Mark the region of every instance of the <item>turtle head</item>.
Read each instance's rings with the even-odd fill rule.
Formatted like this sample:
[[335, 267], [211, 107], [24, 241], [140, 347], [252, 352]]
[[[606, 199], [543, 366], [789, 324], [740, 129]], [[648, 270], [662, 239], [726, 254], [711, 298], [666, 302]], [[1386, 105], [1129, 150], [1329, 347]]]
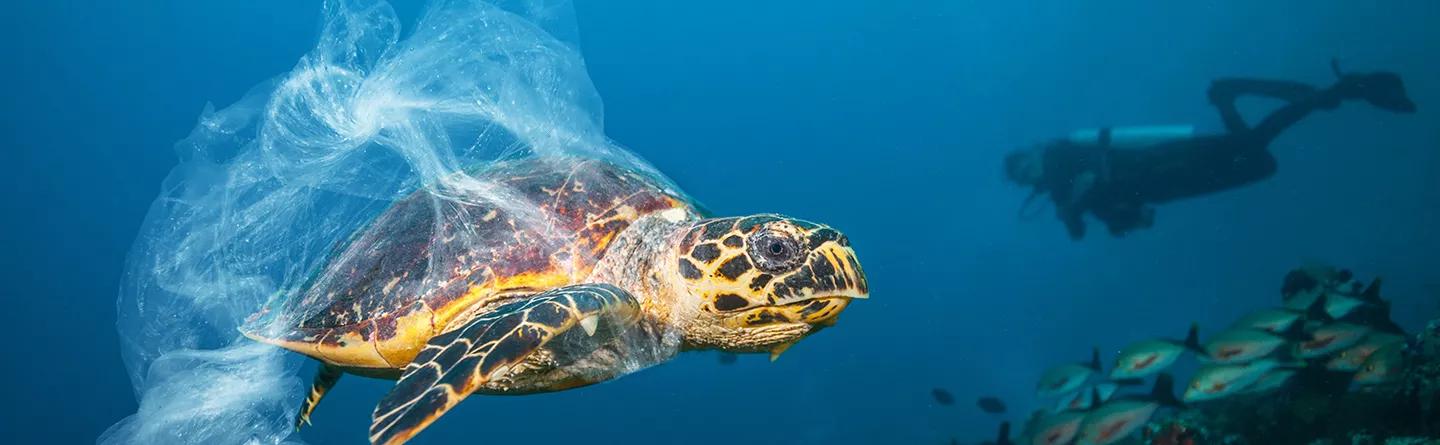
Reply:
[[678, 245], [676, 277], [680, 280], [680, 297], [697, 310], [685, 329], [686, 341], [696, 347], [717, 348], [739, 352], [779, 351], [816, 330], [833, 324], [852, 299], [863, 299], [869, 295], [865, 276], [847, 238], [838, 231], [827, 226], [776, 215], [751, 216], [700, 220], [687, 229]]

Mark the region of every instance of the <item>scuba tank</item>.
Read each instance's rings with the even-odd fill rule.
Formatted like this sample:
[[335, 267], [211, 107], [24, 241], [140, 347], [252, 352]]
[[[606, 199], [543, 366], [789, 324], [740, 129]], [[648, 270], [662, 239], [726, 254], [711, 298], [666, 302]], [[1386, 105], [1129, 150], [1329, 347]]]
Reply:
[[1117, 148], [1140, 148], [1166, 142], [1192, 138], [1195, 133], [1194, 125], [1159, 125], [1152, 126], [1106, 127], [1095, 129], [1083, 129], [1071, 133], [1068, 138], [1068, 142], [1079, 145], [1102, 145]]

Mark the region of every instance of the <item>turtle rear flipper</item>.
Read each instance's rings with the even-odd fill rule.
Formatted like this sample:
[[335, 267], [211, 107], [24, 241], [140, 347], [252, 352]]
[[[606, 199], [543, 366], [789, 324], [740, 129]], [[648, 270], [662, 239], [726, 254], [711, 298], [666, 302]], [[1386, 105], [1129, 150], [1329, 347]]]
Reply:
[[300, 430], [303, 426], [311, 423], [310, 417], [320, 401], [334, 386], [343, 375], [343, 371], [338, 367], [322, 362], [320, 368], [314, 378], [310, 391], [297, 416], [294, 427], [296, 431]]
[[565, 341], [565, 349], [603, 347], [604, 336], [593, 336], [602, 317], [609, 323], [635, 323], [640, 308], [635, 298], [625, 291], [609, 284], [583, 284], [559, 288], [501, 306], [453, 331], [434, 337], [405, 369], [396, 385], [376, 407], [370, 431], [370, 441], [376, 444], [397, 444], [405, 442], [485, 383], [506, 376], [512, 368], [559, 336], [579, 325], [586, 335], [589, 341]]

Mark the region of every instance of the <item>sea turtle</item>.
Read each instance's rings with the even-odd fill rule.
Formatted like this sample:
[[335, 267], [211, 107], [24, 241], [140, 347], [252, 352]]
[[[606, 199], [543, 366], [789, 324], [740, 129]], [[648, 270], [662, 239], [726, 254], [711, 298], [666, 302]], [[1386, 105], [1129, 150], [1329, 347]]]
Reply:
[[247, 320], [243, 334], [318, 359], [322, 364], [295, 424], [298, 429], [343, 373], [399, 380], [374, 411], [369, 440], [378, 444], [402, 444], [470, 394], [523, 394], [564, 390], [611, 379], [645, 365], [666, 360], [681, 350], [714, 349], [777, 354], [798, 340], [832, 323], [852, 299], [868, 297], [868, 284], [847, 238], [831, 227], [773, 214], [704, 219], [698, 206], [657, 178], [611, 162], [591, 159], [534, 159], [494, 163], [483, 175], [521, 205], [495, 205], [495, 199], [463, 199], [421, 190], [397, 201], [335, 251], [296, 292], [284, 293]]

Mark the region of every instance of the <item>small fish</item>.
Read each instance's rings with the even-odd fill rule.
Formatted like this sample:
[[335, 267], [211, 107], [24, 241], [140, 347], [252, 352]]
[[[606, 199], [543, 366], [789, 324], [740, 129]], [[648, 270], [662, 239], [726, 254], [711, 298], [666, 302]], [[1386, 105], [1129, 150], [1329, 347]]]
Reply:
[[1356, 344], [1370, 333], [1371, 329], [1365, 326], [1342, 322], [1319, 326], [1310, 332], [1312, 339], [1300, 342], [1295, 347], [1295, 356], [1304, 359], [1309, 359], [1327, 356], [1352, 346]]
[[1250, 313], [1233, 323], [1232, 327], [1256, 329], [1276, 334], [1287, 331], [1302, 318], [1302, 313], [1294, 310], [1278, 309], [1263, 309]]
[[1356, 309], [1364, 305], [1367, 302], [1355, 297], [1338, 293], [1329, 293], [1324, 296], [1323, 308], [1327, 316], [1332, 319], [1339, 319], [1343, 318], [1351, 313]]
[[1103, 445], [1114, 443], [1127, 437], [1145, 424], [1160, 406], [1159, 404], [1140, 401], [1120, 401], [1103, 404], [1100, 408], [1086, 416], [1080, 427], [1078, 444], [1095, 445]]
[[992, 396], [988, 396], [986, 397], [982, 397], [977, 400], [977, 405], [983, 412], [994, 414], [1003, 413], [1006, 411], [1006, 407], [1002, 400]]
[[1109, 375], [1110, 379], [1132, 379], [1143, 378], [1166, 369], [1173, 364], [1188, 350], [1197, 351], [1201, 349], [1198, 343], [1198, 326], [1192, 324], [1185, 340], [1177, 341], [1162, 339], [1143, 340], [1129, 345], [1121, 350]]
[[1078, 444], [1087, 445], [1105, 445], [1117, 442], [1126, 438], [1144, 426], [1158, 409], [1165, 406], [1181, 406], [1180, 402], [1175, 399], [1173, 393], [1173, 379], [1167, 374], [1162, 374], [1156, 380], [1155, 388], [1149, 396], [1141, 397], [1123, 397], [1107, 402], [1086, 415], [1080, 426], [1078, 436]]
[[1222, 364], [1244, 363], [1252, 361], [1268, 355], [1285, 344], [1287, 340], [1278, 335], [1264, 331], [1246, 328], [1232, 328], [1216, 335], [1207, 341], [1202, 347], [1207, 359], [1212, 362]]
[[1014, 445], [1016, 444], [1010, 440], [1010, 432], [1011, 426], [1009, 422], [1002, 422], [999, 427], [996, 440], [994, 441], [987, 441], [981, 442], [981, 445]]
[[1039, 421], [1030, 435], [1029, 441], [1030, 445], [1066, 445], [1071, 443], [1079, 431], [1081, 423], [1088, 413], [1081, 411], [1072, 411], [1053, 414]]
[[1354, 383], [1361, 385], [1376, 385], [1390, 382], [1397, 378], [1403, 372], [1404, 358], [1404, 351], [1407, 345], [1403, 341], [1389, 344], [1373, 352], [1367, 359], [1353, 378]]
[[1383, 281], [1379, 278], [1375, 278], [1357, 297], [1365, 303], [1346, 315], [1345, 321], [1370, 327], [1374, 330], [1405, 336], [1405, 331], [1391, 319], [1392, 304], [1380, 297], [1380, 288]]
[[718, 362], [722, 365], [731, 365], [735, 364], [738, 360], [738, 354], [727, 352], [721, 352], [718, 356]]
[[1042, 374], [1037, 386], [1037, 396], [1043, 398], [1055, 397], [1071, 393], [1079, 389], [1095, 374], [1099, 372], [1100, 368], [1098, 347], [1092, 351], [1092, 360], [1087, 364], [1066, 364], [1053, 367]]
[[1277, 390], [1285, 386], [1294, 375], [1298, 373], [1297, 369], [1277, 368], [1270, 371], [1261, 376], [1256, 382], [1245, 388], [1244, 392], [1249, 393], [1266, 393]]
[[1326, 364], [1326, 368], [1333, 371], [1346, 372], [1354, 372], [1360, 369], [1368, 358], [1377, 350], [1392, 343], [1404, 342], [1404, 337], [1396, 335], [1378, 332], [1372, 332], [1357, 344], [1338, 353]]
[[1289, 298], [1284, 300], [1283, 307], [1289, 310], [1296, 311], [1304, 311], [1308, 308], [1313, 306], [1320, 300], [1325, 290], [1316, 288], [1298, 291]]
[[1222, 398], [1237, 394], [1261, 379], [1264, 375], [1272, 370], [1283, 367], [1300, 367], [1304, 364], [1283, 363], [1276, 359], [1268, 358], [1244, 364], [1212, 364], [1204, 366], [1197, 370], [1183, 396], [1183, 400], [1188, 403], [1204, 401]]
[[1090, 386], [1088, 390], [1079, 391], [1070, 396], [1062, 398], [1055, 408], [1055, 412], [1074, 411], [1081, 411], [1088, 410], [1111, 398], [1118, 390], [1120, 385], [1113, 383], [1100, 383], [1095, 385]]
[[1285, 302], [1284, 306], [1297, 311], [1302, 311], [1311, 306], [1316, 298], [1321, 294], [1332, 289], [1340, 283], [1346, 282], [1354, 278], [1352, 273], [1319, 262], [1307, 261], [1306, 264], [1287, 273], [1282, 284], [1281, 293]]
[[955, 400], [952, 394], [941, 388], [933, 388], [931, 392], [933, 399], [938, 403], [945, 406], [953, 405]]

